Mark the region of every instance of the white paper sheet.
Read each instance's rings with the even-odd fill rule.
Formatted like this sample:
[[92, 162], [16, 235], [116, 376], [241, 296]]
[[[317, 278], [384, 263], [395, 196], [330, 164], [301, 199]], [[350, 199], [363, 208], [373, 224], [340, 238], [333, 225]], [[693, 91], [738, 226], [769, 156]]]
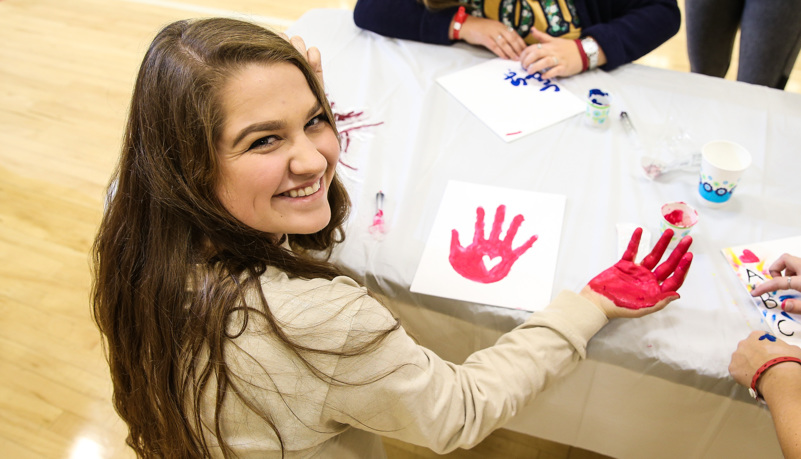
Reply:
[[[412, 284], [411, 291], [472, 302], [532, 311], [544, 308], [550, 301], [556, 262], [558, 254], [566, 197], [559, 195], [524, 191], [451, 181], [447, 187]], [[501, 225], [495, 225], [502, 219], [496, 218], [499, 207], [506, 211]], [[484, 211], [483, 226], [477, 223], [479, 208]], [[522, 216], [522, 222], [514, 223], [518, 215]], [[453, 237], [458, 233], [458, 241]]]
[[523, 70], [518, 62], [497, 58], [466, 69], [441, 77], [437, 81], [469, 110], [505, 141], [509, 142], [554, 124], [585, 111], [586, 103], [560, 85], [557, 79], [543, 79], [539, 73], [529, 75]]
[[[723, 254], [746, 289], [749, 293], [754, 287], [771, 278], [768, 268], [784, 253], [801, 254], [801, 236], [790, 238], [742, 245], [722, 249]], [[801, 346], [801, 314], [787, 313], [781, 309], [781, 302], [787, 298], [801, 298], [801, 294], [793, 290], [779, 290], [774, 292], [770, 292], [753, 299], [753, 303], [760, 312], [774, 335], [791, 344]]]

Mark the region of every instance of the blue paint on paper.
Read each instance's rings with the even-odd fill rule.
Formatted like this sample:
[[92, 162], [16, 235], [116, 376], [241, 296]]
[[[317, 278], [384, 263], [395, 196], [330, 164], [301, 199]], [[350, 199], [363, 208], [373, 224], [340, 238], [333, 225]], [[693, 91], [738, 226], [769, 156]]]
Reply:
[[794, 322], [797, 322], [797, 320], [795, 319], [786, 312], [784, 310], [781, 314], [781, 315], [790, 320]]
[[527, 86], [530, 79], [542, 83], [543, 87], [539, 91], [544, 91], [552, 87], [555, 93], [560, 91], [559, 86], [551, 82], [551, 79], [543, 79], [539, 71], [523, 77], [518, 77], [516, 72], [512, 70], [508, 70], [508, 72], [503, 79], [508, 80], [514, 86], [521, 86], [519, 85]]

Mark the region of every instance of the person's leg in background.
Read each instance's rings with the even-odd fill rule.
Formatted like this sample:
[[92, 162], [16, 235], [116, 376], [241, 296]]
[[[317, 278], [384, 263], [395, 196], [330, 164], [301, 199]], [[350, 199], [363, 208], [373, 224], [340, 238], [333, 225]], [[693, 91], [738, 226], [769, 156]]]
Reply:
[[746, 0], [741, 23], [741, 30], [738, 75], [737, 79], [744, 82], [762, 85], [783, 90], [801, 48], [801, 0]]
[[[685, 0], [685, 18], [688, 53], [692, 72], [719, 77], [725, 77], [731, 61], [733, 46], [744, 7], [745, 0]], [[766, 3], [762, 1], [752, 3]]]

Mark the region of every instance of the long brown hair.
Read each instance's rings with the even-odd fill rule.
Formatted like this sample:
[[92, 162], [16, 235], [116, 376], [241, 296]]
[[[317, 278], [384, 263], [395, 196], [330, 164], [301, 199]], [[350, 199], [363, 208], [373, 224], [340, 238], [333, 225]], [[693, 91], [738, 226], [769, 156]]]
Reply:
[[[223, 353], [224, 342], [236, 338], [226, 333], [226, 324], [233, 312], [250, 311], [263, 315], [269, 325], [267, 332], [274, 334], [308, 364], [301, 352], [315, 350], [295, 345], [282, 332], [267, 307], [258, 278], [271, 265], [294, 277], [331, 279], [341, 273], [326, 260], [333, 246], [344, 239], [342, 228], [350, 206], [345, 188], [336, 176], [330, 187], [331, 222], [321, 231], [308, 235], [293, 235], [290, 240], [293, 250], [286, 250], [268, 236], [237, 221], [222, 205], [214, 192], [220, 171], [214, 144], [222, 127], [219, 93], [227, 78], [246, 64], [288, 62], [300, 69], [335, 130], [334, 119], [322, 85], [303, 56], [283, 38], [258, 26], [237, 20], [219, 18], [173, 22], [158, 33], [142, 61], [134, 89], [120, 159], [112, 180], [106, 209], [93, 247], [94, 279], [92, 297], [94, 318], [102, 334], [114, 388], [114, 407], [129, 426], [128, 444], [142, 457], [199, 457], [211, 454], [201, 427], [201, 394], [211, 380], [216, 385], [215, 434], [226, 458], [232, 454], [222, 438], [219, 411], [228, 392], [237, 393]], [[242, 307], [247, 289], [257, 290], [262, 307]], [[283, 449], [281, 435], [267, 415], [260, 415], [274, 430]], [[373, 346], [390, 330], [376, 336]]]

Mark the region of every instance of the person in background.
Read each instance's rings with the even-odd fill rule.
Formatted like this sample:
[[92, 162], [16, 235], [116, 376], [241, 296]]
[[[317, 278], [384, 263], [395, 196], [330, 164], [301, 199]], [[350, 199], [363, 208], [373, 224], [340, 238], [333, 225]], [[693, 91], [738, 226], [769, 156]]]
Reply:
[[565, 77], [598, 67], [608, 71], [638, 59], [658, 47], [678, 32], [682, 16], [675, 0], [551, 0], [545, 1], [521, 0], [358, 0], [354, 10], [354, 21], [360, 27], [386, 36], [429, 43], [448, 45], [460, 40], [487, 48], [499, 57], [520, 61], [523, 68], [530, 74], [540, 72], [544, 78]]
[[[768, 333], [755, 331], [741, 341], [733, 354], [729, 367], [729, 372], [738, 383], [748, 388], [752, 396], [766, 403], [771, 413], [783, 454], [787, 458], [801, 458], [801, 348], [787, 343]], [[756, 287], [751, 293], [755, 297], [777, 290], [801, 290], [801, 258], [784, 254], [768, 268], [772, 278]], [[781, 306], [786, 312], [801, 312], [801, 300], [788, 298], [784, 300]]]
[[784, 90], [801, 47], [801, 3], [797, 0], [685, 0], [685, 9], [688, 53], [692, 72], [724, 78], [731, 64], [733, 48], [738, 29], [740, 33], [737, 80]]
[[[640, 264], [634, 262], [642, 230], [636, 230], [624, 258], [592, 279], [580, 292], [562, 291], [549, 306], [457, 366], [414, 342], [389, 310], [327, 259], [336, 243], [341, 242], [350, 202], [336, 171], [341, 146], [323, 85], [320, 53], [296, 37], [286, 39], [256, 25], [232, 19], [214, 18], [173, 22], [158, 33], [146, 53], [135, 84], [121, 155], [106, 209], [94, 245], [93, 313], [103, 338], [113, 384], [115, 408], [129, 427], [128, 443], [140, 457], [194, 458], [207, 457], [271, 458], [278, 457], [385, 458], [381, 434], [443, 452], [473, 447], [584, 358], [588, 341], [612, 318], [642, 316], [658, 311], [676, 298], [692, 261], [689, 236], [660, 264], [673, 232], [667, 231]], [[512, 235], [507, 235], [508, 249], [492, 256], [511, 256]], [[485, 269], [479, 244], [473, 261]]]

